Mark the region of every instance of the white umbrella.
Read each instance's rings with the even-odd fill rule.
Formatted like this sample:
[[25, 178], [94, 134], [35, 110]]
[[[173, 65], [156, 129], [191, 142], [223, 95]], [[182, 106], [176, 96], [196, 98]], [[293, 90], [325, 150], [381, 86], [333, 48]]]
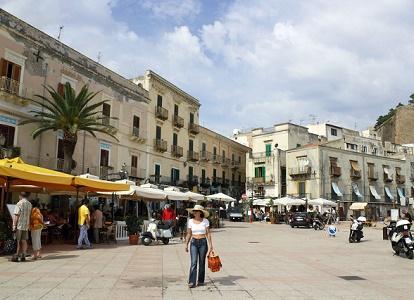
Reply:
[[150, 187], [149, 187], [137, 186], [139, 187], [135, 187], [135, 195], [138, 197], [145, 198], [145, 200], [164, 200], [167, 198], [167, 194], [164, 191]]
[[188, 191], [184, 193], [190, 197], [190, 200], [195, 201], [203, 201], [205, 200], [205, 196], [201, 194], [192, 192], [191, 191]]
[[281, 205], [285, 206], [292, 205], [305, 205], [306, 203], [307, 202], [301, 199], [292, 198], [287, 196], [288, 197], [278, 198], [280, 199], [275, 199], [274, 202], [275, 205]]
[[167, 196], [168, 199], [172, 201], [189, 201], [190, 199], [189, 195], [186, 194], [177, 190], [177, 188], [172, 187], [168, 187], [163, 189], [165, 190], [163, 191]]
[[253, 201], [253, 205], [264, 206], [270, 206], [269, 203], [271, 199], [254, 199]]
[[236, 201], [237, 200], [225, 194], [221, 193], [218, 193], [216, 194], [206, 196], [207, 200], [218, 200], [228, 202]]
[[311, 205], [325, 206], [329, 206], [332, 207], [337, 205], [338, 204], [334, 202], [326, 199], [321, 198], [317, 198], [317, 199], [308, 200], [308, 204]]

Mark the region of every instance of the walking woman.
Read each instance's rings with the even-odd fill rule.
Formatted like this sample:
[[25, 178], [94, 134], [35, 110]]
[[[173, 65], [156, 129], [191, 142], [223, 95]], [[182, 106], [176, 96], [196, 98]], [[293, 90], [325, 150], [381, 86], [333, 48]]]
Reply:
[[43, 216], [40, 211], [38, 207], [39, 207], [39, 201], [36, 199], [32, 201], [32, 206], [30, 222], [31, 238], [32, 242], [33, 254], [32, 259], [35, 260], [39, 258], [41, 258], [41, 252], [40, 254], [41, 246], [41, 232], [43, 228], [44, 224], [43, 220]]
[[[188, 220], [187, 229], [187, 233], [185, 251], [188, 252], [189, 250], [188, 244], [190, 243], [191, 264], [188, 283], [189, 287], [192, 288], [204, 285], [206, 257], [208, 250], [209, 254], [213, 249], [212, 240], [209, 225], [207, 218], [209, 214], [207, 210], [206, 211], [202, 205], [195, 205], [194, 208], [188, 210], [194, 217]], [[198, 284], [197, 281], [197, 264], [198, 266]]]

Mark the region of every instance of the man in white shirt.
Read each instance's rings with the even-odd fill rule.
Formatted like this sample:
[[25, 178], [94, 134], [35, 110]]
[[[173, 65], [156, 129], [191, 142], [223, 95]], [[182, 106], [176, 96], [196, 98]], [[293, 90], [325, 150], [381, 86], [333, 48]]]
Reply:
[[18, 262], [19, 258], [20, 250], [22, 251], [20, 261], [25, 261], [26, 254], [27, 250], [27, 243], [29, 226], [32, 207], [31, 203], [26, 199], [29, 197], [30, 193], [25, 192], [21, 192], [19, 196], [20, 201], [16, 204], [14, 212], [13, 225], [13, 232], [15, 232], [17, 243], [17, 248], [16, 255], [12, 257], [12, 261]]

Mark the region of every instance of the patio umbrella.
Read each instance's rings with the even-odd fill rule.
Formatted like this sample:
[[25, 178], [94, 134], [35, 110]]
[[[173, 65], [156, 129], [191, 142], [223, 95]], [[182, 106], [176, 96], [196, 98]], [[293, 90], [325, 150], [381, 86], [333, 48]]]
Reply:
[[308, 200], [308, 204], [310, 205], [327, 206], [333, 207], [337, 205], [337, 203], [326, 199], [321, 198], [317, 198], [317, 199]]
[[168, 187], [163, 189], [164, 192], [167, 196], [168, 200], [175, 201], [189, 201], [190, 199], [189, 195], [188, 195], [185, 193], [178, 191], [177, 192], [177, 188], [172, 187]]
[[205, 196], [201, 194], [192, 192], [191, 191], [188, 191], [184, 193], [187, 194], [190, 198], [190, 200], [195, 201], [203, 201], [205, 200]]
[[97, 191], [107, 192], [129, 191], [130, 185], [126, 183], [120, 182], [115, 182], [103, 180], [98, 179], [97, 176], [92, 175], [88, 174], [82, 174], [84, 175], [74, 176], [73, 181], [73, 185], [77, 190], [85, 192], [99, 192]]
[[206, 196], [207, 200], [217, 200], [227, 202], [232, 202], [237, 200], [225, 194], [221, 193], [218, 193], [216, 194]]

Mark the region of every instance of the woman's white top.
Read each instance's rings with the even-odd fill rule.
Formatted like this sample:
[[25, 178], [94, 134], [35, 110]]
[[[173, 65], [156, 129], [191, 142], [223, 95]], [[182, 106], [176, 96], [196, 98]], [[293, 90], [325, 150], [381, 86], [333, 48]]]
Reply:
[[209, 222], [208, 219], [203, 218], [203, 220], [198, 224], [197, 225], [194, 221], [194, 219], [190, 219], [188, 222], [187, 228], [190, 229], [191, 229], [193, 235], [199, 235], [206, 234], [206, 228], [210, 227], [209, 226]]

